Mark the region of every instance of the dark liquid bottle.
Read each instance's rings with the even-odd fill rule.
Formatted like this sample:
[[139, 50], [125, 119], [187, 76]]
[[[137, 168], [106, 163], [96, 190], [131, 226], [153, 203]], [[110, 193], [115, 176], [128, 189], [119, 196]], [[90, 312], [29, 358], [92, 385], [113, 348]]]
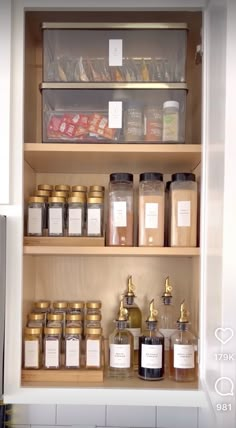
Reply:
[[147, 324], [147, 328], [143, 335], [139, 339], [139, 363], [138, 374], [141, 379], [148, 380], [160, 380], [164, 378], [164, 336], [158, 331], [157, 326], [157, 312], [154, 308], [154, 299], [150, 303], [150, 313], [148, 318], [146, 322]]

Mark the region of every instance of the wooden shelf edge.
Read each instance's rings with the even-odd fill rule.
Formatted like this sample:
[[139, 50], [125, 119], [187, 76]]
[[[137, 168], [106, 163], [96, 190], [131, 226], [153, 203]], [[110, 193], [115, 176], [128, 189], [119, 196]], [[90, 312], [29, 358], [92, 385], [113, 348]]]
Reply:
[[67, 384], [71, 384], [79, 386], [79, 384], [84, 382], [89, 384], [91, 382], [95, 383], [99, 382], [103, 382], [103, 378], [104, 378], [102, 369], [94, 370], [78, 369], [80, 370], [61, 370], [48, 370], [44, 369], [36, 370], [27, 370], [23, 369], [21, 373], [21, 378], [22, 384], [35, 383], [33, 384], [44, 383], [50, 384], [51, 383], [59, 385]]

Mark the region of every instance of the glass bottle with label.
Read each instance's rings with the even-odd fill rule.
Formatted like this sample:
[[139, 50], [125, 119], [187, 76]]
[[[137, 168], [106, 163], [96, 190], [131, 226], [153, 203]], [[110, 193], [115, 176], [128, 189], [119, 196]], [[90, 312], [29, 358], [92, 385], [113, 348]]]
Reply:
[[176, 324], [174, 314], [175, 316], [175, 309], [172, 303], [172, 287], [169, 282], [169, 277], [167, 277], [165, 281], [165, 287], [164, 292], [162, 296], [162, 304], [160, 308], [159, 315], [159, 320], [160, 332], [164, 335], [165, 357], [165, 368], [166, 374], [169, 370], [169, 340], [170, 336], [174, 333]]
[[102, 330], [101, 326], [96, 328], [86, 328], [85, 331], [86, 338], [85, 339], [85, 356], [86, 354], [85, 361], [85, 365], [87, 369], [98, 369], [102, 367]]
[[141, 333], [142, 323], [142, 314], [140, 309], [134, 301], [135, 297], [136, 297], [134, 293], [135, 289], [135, 285], [132, 282], [132, 276], [128, 276], [128, 284], [127, 289], [124, 295], [124, 307], [128, 309], [128, 327], [127, 329], [133, 334], [134, 340], [134, 369], [138, 369], [138, 357], [139, 341], [139, 337]]
[[45, 318], [45, 323], [47, 319], [47, 314], [49, 313], [51, 309], [50, 310], [51, 302], [49, 301], [45, 301], [42, 300], [34, 302], [33, 312], [36, 313], [43, 313]]
[[46, 198], [42, 197], [33, 196], [28, 199], [28, 212], [27, 231], [27, 235], [30, 236], [42, 236], [43, 234], [44, 223], [45, 217], [45, 199]]
[[170, 377], [177, 381], [183, 382], [192, 381], [196, 380], [197, 376], [197, 350], [196, 339], [194, 335], [189, 331], [189, 312], [187, 311], [185, 302], [183, 301], [181, 305], [180, 312], [180, 317], [177, 323], [178, 329], [171, 335], [170, 340]]
[[85, 304], [84, 301], [70, 301], [72, 302], [68, 302], [68, 312], [72, 314], [79, 314], [83, 315], [84, 313], [84, 308]]
[[116, 321], [116, 327], [113, 333], [109, 337], [109, 368], [108, 372], [109, 376], [119, 378], [125, 378], [133, 376], [133, 336], [127, 328], [128, 324], [128, 310], [124, 306], [123, 296], [120, 303], [119, 312]]
[[59, 369], [60, 367], [60, 363], [61, 343], [61, 339], [62, 329], [60, 328], [55, 328], [45, 327], [44, 330], [44, 368], [47, 369]]
[[23, 344], [24, 342], [23, 359], [23, 367], [26, 369], [39, 369], [41, 366], [41, 345], [42, 329], [38, 327], [26, 327], [24, 331], [24, 337]]
[[87, 236], [103, 236], [103, 221], [104, 203], [104, 199], [99, 197], [88, 197], [87, 204]]
[[48, 200], [49, 204], [48, 209], [48, 235], [51, 236], [62, 236], [64, 235], [65, 215], [65, 199], [61, 197], [52, 197], [48, 198]]
[[82, 328], [80, 327], [66, 327], [65, 332], [65, 368], [69, 368], [76, 369], [80, 367], [81, 363], [81, 350]]
[[71, 313], [71, 312], [66, 314], [66, 327], [83, 327], [83, 317], [82, 313]]
[[154, 307], [154, 299], [152, 299], [149, 306], [149, 315], [146, 321], [147, 327], [145, 331], [139, 340], [139, 365], [138, 374], [141, 379], [148, 380], [160, 380], [164, 378], [164, 337], [162, 333], [157, 329], [157, 317], [158, 311]]
[[44, 328], [45, 324], [46, 324], [45, 320], [45, 316], [44, 313], [29, 313], [28, 316], [28, 320], [27, 327], [35, 327]]
[[68, 302], [66, 301], [54, 301], [53, 304], [53, 312], [56, 314], [62, 314], [63, 316], [62, 326], [63, 330], [63, 337], [65, 334], [65, 328], [66, 318], [66, 314], [68, 311]]
[[82, 236], [84, 235], [84, 231], [85, 223], [84, 225], [85, 213], [85, 202], [83, 197], [72, 197], [68, 198], [67, 224], [68, 237], [69, 236]]

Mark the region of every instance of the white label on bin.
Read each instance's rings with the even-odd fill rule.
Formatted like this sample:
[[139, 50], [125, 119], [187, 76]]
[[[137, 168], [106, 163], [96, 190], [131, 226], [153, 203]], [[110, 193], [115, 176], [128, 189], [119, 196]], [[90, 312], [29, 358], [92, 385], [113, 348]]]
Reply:
[[68, 227], [68, 234], [77, 234], [81, 235], [82, 231], [82, 209], [80, 208], [70, 209], [69, 207], [68, 214], [69, 218]]
[[123, 40], [121, 39], [110, 39], [109, 42], [109, 66], [122, 66], [123, 64]]
[[108, 127], [111, 128], [122, 128], [122, 101], [109, 101], [108, 114]]
[[28, 208], [28, 234], [42, 234], [42, 208]]
[[167, 352], [170, 348], [170, 345], [169, 340], [170, 342], [170, 337], [175, 331], [175, 329], [163, 329], [161, 327], [159, 331], [164, 335], [164, 339], [165, 349]]
[[86, 342], [86, 366], [89, 367], [100, 367], [101, 363], [100, 360], [100, 340], [89, 340], [89, 338]]
[[194, 346], [192, 345], [180, 345], [174, 344], [174, 368], [187, 369], [195, 368], [194, 367]]
[[138, 350], [139, 348], [139, 338], [141, 334], [141, 329], [139, 328], [127, 328], [127, 330], [131, 332], [133, 336], [134, 342], [134, 350]]
[[142, 344], [141, 347], [141, 367], [145, 368], [156, 369], [160, 369], [162, 368], [162, 364], [163, 346], [161, 345], [148, 345]]
[[24, 365], [26, 368], [29, 367], [33, 368], [34, 367], [38, 368], [39, 366], [39, 342], [35, 340], [36, 341], [25, 341], [25, 360]]
[[59, 340], [46, 340], [45, 343], [45, 366], [48, 367], [59, 367]]
[[49, 208], [49, 233], [52, 234], [62, 234], [63, 230], [63, 221], [62, 214], [63, 210], [60, 208]]
[[110, 344], [110, 367], [117, 368], [130, 368], [130, 344], [124, 345]]
[[178, 227], [190, 227], [191, 225], [191, 201], [178, 201], [178, 205], [177, 209], [178, 213], [177, 224]]
[[117, 202], [113, 202], [113, 221], [114, 227], [127, 227], [127, 203], [124, 201], [119, 201]]
[[87, 214], [88, 212], [87, 223], [87, 234], [90, 235], [100, 235], [101, 233], [101, 210], [98, 208], [93, 208], [89, 209], [88, 208]]
[[145, 206], [145, 228], [148, 229], [154, 229], [158, 228], [158, 205], [160, 204], [156, 203], [146, 203]]
[[75, 339], [71, 340], [66, 340], [66, 367], [79, 367], [79, 363], [80, 347], [80, 340], [78, 339]]

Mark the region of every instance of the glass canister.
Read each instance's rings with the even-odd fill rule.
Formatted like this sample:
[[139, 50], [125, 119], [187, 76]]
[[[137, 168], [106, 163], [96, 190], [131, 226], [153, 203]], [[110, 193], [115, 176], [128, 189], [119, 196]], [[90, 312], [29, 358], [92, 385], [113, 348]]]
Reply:
[[145, 141], [162, 141], [162, 129], [163, 125], [162, 108], [161, 108], [157, 106], [149, 106], [145, 108], [144, 113], [144, 127]]
[[67, 222], [68, 237], [69, 236], [83, 236], [84, 232], [85, 225], [84, 221], [85, 215], [84, 213], [85, 209], [85, 202], [83, 197], [82, 197], [76, 196], [78, 197], [69, 197], [68, 200]]
[[86, 336], [85, 343], [85, 354], [86, 356], [85, 361], [85, 365], [87, 369], [98, 369], [102, 367], [102, 328], [86, 328], [85, 332]]
[[101, 315], [102, 302], [98, 300], [91, 300], [86, 302], [87, 315]]
[[51, 197], [47, 199], [49, 203], [48, 210], [48, 235], [51, 236], [63, 236], [64, 234], [64, 230], [65, 208], [65, 199], [60, 197]]
[[47, 369], [59, 369], [60, 367], [61, 340], [62, 330], [61, 328], [55, 328], [45, 327], [44, 330], [44, 368]]
[[24, 330], [24, 338], [23, 342], [24, 346], [23, 355], [23, 367], [26, 369], [39, 369], [41, 366], [41, 347], [42, 329], [38, 327], [31, 328], [27, 326]]
[[104, 200], [101, 198], [89, 197], [87, 201], [87, 236], [103, 236], [103, 222], [104, 204]]
[[134, 246], [133, 221], [134, 216], [133, 203], [133, 174], [127, 173], [114, 173], [110, 175], [108, 202], [108, 227], [107, 246]]
[[170, 204], [171, 208], [170, 215], [170, 246], [191, 247], [197, 247], [197, 184], [195, 175], [191, 173], [177, 173], [172, 175], [172, 181], [170, 187]]
[[139, 191], [139, 246], [164, 246], [164, 204], [165, 206], [164, 190], [163, 175], [158, 172], [149, 172], [140, 174]]
[[166, 101], [163, 105], [163, 141], [166, 142], [178, 142], [179, 140], [179, 102], [175, 101]]
[[124, 140], [126, 141], [130, 141], [134, 142], [143, 140], [144, 131], [143, 120], [143, 114], [142, 105], [139, 103], [130, 103], [124, 113]]
[[65, 368], [72, 369], [76, 369], [80, 367], [81, 365], [81, 348], [82, 332], [82, 328], [80, 327], [66, 327], [65, 334]]
[[33, 196], [28, 198], [28, 209], [27, 230], [27, 235], [30, 236], [41, 236], [43, 235], [43, 231], [45, 218], [45, 198], [43, 197], [39, 197]]

